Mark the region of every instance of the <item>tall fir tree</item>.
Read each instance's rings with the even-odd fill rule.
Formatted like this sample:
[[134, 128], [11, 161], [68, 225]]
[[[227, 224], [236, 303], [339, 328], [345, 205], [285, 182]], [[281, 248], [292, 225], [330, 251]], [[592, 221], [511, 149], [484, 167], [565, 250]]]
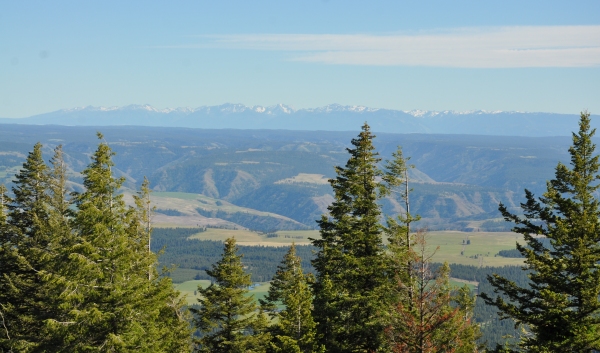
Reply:
[[234, 238], [230, 238], [225, 241], [223, 256], [213, 267], [205, 272], [215, 280], [208, 288], [198, 288], [200, 308], [191, 310], [196, 315], [194, 322], [201, 335], [197, 342], [196, 351], [210, 353], [227, 353], [264, 352], [269, 336], [265, 331], [267, 323], [266, 318], [262, 312], [257, 312], [258, 307], [253, 297], [247, 295], [251, 284], [250, 275], [244, 272], [242, 261], [242, 255], [238, 255], [238, 249]]
[[71, 204], [72, 204], [68, 197], [69, 191], [67, 186], [68, 178], [68, 168], [64, 158], [64, 154], [62, 146], [61, 144], [54, 149], [54, 155], [50, 161], [51, 165], [49, 172], [48, 191], [50, 198], [49, 202], [53, 212], [58, 214], [57, 220], [61, 222], [60, 228], [66, 227], [69, 219], [72, 215]]
[[159, 274], [157, 270], [158, 261], [157, 255], [151, 252], [151, 236], [152, 232], [151, 217], [154, 208], [151, 202], [149, 181], [144, 178], [140, 191], [133, 195], [136, 207], [135, 214], [130, 225], [130, 236], [134, 241], [141, 266], [138, 267], [137, 279], [141, 285], [139, 290], [138, 305], [141, 309], [144, 316], [140, 323], [145, 333], [143, 337], [146, 341], [138, 347], [146, 346], [149, 352], [188, 352], [192, 350], [191, 329], [189, 323], [190, 318], [186, 307], [186, 302], [174, 288], [170, 277], [163, 273]]
[[[92, 156], [92, 161], [82, 173], [85, 191], [74, 195], [77, 211], [73, 222], [78, 241], [73, 247], [74, 259], [78, 261], [72, 275], [78, 279], [77, 296], [73, 296], [71, 304], [74, 309], [74, 321], [78, 324], [70, 326], [65, 344], [71, 351], [124, 351], [136, 334], [131, 334], [133, 322], [129, 319], [139, 315], [130, 301], [136, 294], [131, 289], [128, 274], [130, 265], [136, 266], [135, 259], [131, 257], [131, 244], [127, 230], [131, 215], [118, 192], [124, 179], [115, 179], [112, 174], [112, 156], [114, 155], [107, 143], [101, 142]], [[99, 140], [104, 138], [98, 133]]]
[[9, 317], [7, 310], [7, 297], [4, 295], [5, 287], [8, 283], [8, 279], [7, 275], [12, 268], [12, 263], [6, 262], [11, 260], [9, 252], [11, 245], [7, 237], [7, 204], [11, 201], [7, 195], [7, 190], [5, 184], [0, 184], [0, 325], [0, 349], [7, 351], [10, 349], [10, 333], [7, 326], [7, 321]]
[[3, 227], [6, 223], [6, 216], [7, 204], [8, 204], [10, 200], [7, 195], [7, 190], [5, 185], [4, 184], [0, 184], [0, 227]]
[[2, 274], [0, 278], [0, 306], [3, 313], [3, 323], [6, 335], [0, 339], [0, 347], [6, 351], [33, 351], [39, 348], [47, 338], [39, 333], [44, 331], [46, 323], [55, 318], [57, 308], [53, 304], [57, 296], [56, 291], [55, 275], [52, 269], [52, 262], [59, 246], [52, 236], [50, 225], [50, 198], [46, 191], [48, 186], [48, 168], [42, 157], [42, 145], [37, 143], [27, 157], [20, 172], [16, 174], [13, 189], [14, 198], [7, 205], [8, 212], [0, 233], [0, 263], [2, 263]]
[[404, 299], [411, 303], [413, 294], [411, 286], [403, 288], [397, 285], [398, 282], [408, 283], [412, 282], [413, 268], [412, 262], [414, 257], [411, 253], [415, 240], [412, 224], [420, 220], [420, 216], [411, 214], [410, 207], [410, 192], [408, 171], [413, 165], [407, 164], [411, 157], [404, 157], [401, 147], [399, 145], [397, 149], [392, 155], [393, 159], [386, 161], [381, 184], [381, 194], [400, 198], [404, 212], [395, 218], [388, 217], [384, 231], [388, 239], [387, 254], [389, 283], [390, 287], [388, 291], [390, 303], [395, 304]]
[[38, 332], [38, 336], [45, 338], [42, 343], [37, 347], [37, 351], [50, 352], [63, 352], [63, 334], [64, 328], [72, 324], [67, 295], [76, 283], [70, 275], [72, 271], [70, 259], [70, 250], [75, 241], [75, 237], [71, 225], [73, 215], [72, 204], [69, 198], [69, 191], [67, 185], [67, 168], [61, 144], [54, 149], [54, 154], [50, 161], [51, 163], [48, 173], [46, 192], [48, 196], [49, 214], [48, 223], [49, 233], [53, 243], [55, 244], [52, 258], [49, 262], [49, 267], [53, 274], [54, 286], [54, 293], [48, 293], [46, 300], [54, 310], [54, 316], [47, 320], [43, 329]]
[[[63, 327], [63, 351], [84, 352], [188, 352], [190, 347], [188, 326], [181, 309], [182, 304], [168, 279], [149, 280], [156, 258], [147, 247], [147, 239], [151, 235], [146, 220], [147, 214], [125, 205], [123, 197], [119, 192], [123, 179], [115, 179], [112, 174], [112, 158], [114, 154], [106, 142], [101, 142], [93, 155], [91, 164], [83, 171], [85, 191], [74, 196], [77, 210], [73, 220], [73, 227], [77, 236], [76, 241], [71, 247], [71, 276], [77, 281], [69, 296], [69, 304], [71, 308], [71, 324]], [[149, 188], [145, 183], [138, 199], [146, 199]], [[104, 138], [98, 134], [99, 140]]]
[[318, 221], [320, 228], [320, 238], [312, 240], [317, 250], [313, 265], [316, 271], [316, 280], [312, 286], [314, 294], [314, 316], [320, 341], [325, 347], [327, 352], [373, 352], [382, 349], [385, 342], [383, 333], [384, 325], [385, 288], [387, 284], [386, 263], [382, 238], [382, 228], [379, 220], [381, 213], [378, 204], [378, 179], [382, 174], [376, 165], [380, 161], [372, 143], [374, 136], [365, 122], [358, 137], [352, 140], [353, 148], [346, 149], [351, 156], [344, 167], [336, 167], [337, 177], [329, 181], [333, 189], [335, 200], [328, 208], [329, 213]]
[[[301, 259], [296, 254], [296, 247], [293, 243], [278, 268], [275, 275], [271, 281], [268, 295], [263, 299], [259, 300], [264, 311], [269, 313], [273, 323], [269, 328], [272, 338], [268, 351], [275, 353], [308, 353], [319, 352], [320, 348], [316, 340], [316, 325], [312, 317], [312, 294], [308, 285], [313, 281], [312, 275], [305, 275], [302, 270]], [[278, 306], [283, 306], [283, 310], [279, 310]]]
[[[526, 245], [517, 244], [517, 248], [525, 258], [524, 270], [529, 271], [529, 288], [520, 287], [508, 279], [495, 275], [488, 279], [495, 288], [495, 292], [504, 295], [493, 298], [485, 292], [482, 296], [486, 303], [498, 308], [502, 317], [514, 319], [524, 330], [519, 347], [524, 352], [590, 352], [600, 350], [600, 271], [598, 267], [600, 260], [600, 204], [596, 196], [599, 185], [599, 159], [592, 141], [596, 129], [590, 129], [590, 113], [584, 112], [580, 117], [579, 132], [572, 135], [573, 145], [568, 149], [571, 157], [570, 168], [560, 162], [555, 169], [555, 178], [549, 181], [543, 197], [537, 198], [530, 191], [525, 190], [526, 202], [521, 205], [524, 217], [520, 217], [509, 212], [506, 206], [501, 204], [499, 208], [506, 220], [517, 224], [513, 231], [523, 234]], [[551, 246], [545, 246], [539, 237], [548, 237]]]

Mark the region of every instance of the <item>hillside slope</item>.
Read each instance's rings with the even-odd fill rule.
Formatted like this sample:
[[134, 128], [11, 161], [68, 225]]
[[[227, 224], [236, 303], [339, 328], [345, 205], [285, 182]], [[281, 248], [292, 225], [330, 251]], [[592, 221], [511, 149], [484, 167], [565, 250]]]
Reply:
[[[105, 139], [116, 153], [114, 173], [126, 179], [125, 186], [134, 189], [139, 185], [144, 176], [148, 176], [154, 191], [190, 193], [257, 211], [277, 214], [287, 220], [278, 226], [289, 230], [295, 227], [312, 227], [333, 198], [327, 180], [334, 176], [334, 165], [344, 165], [347, 158], [346, 149], [355, 132], [244, 130], [218, 130], [136, 127], [101, 127]], [[568, 137], [533, 138], [489, 136], [413, 134], [391, 134], [379, 133], [374, 142], [383, 158], [388, 158], [398, 145], [402, 145], [404, 152], [416, 167], [412, 176], [414, 192], [412, 198], [413, 211], [423, 216], [423, 223], [434, 229], [462, 229], [473, 227], [473, 222], [498, 218], [497, 205], [500, 200], [515, 210], [525, 187], [539, 194], [551, 176], [558, 160], [567, 161], [566, 149], [570, 142]], [[35, 142], [42, 141], [47, 159], [56, 144], [63, 143], [73, 189], [80, 190], [81, 177], [79, 173], [89, 162], [89, 156], [96, 146], [95, 131], [101, 128], [83, 127], [4, 125], [0, 131], [0, 182], [8, 183]], [[241, 227], [271, 230], [270, 220], [249, 218], [237, 213], [224, 213], [195, 206], [196, 217], [220, 218], [224, 222], [234, 223]], [[384, 211], [390, 215], [403, 211], [398, 200], [388, 199], [383, 201]]]

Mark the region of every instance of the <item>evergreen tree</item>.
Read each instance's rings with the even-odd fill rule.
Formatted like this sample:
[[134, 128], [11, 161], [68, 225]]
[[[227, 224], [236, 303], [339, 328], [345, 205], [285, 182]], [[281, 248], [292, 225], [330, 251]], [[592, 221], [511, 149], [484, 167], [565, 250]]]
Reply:
[[382, 314], [387, 283], [386, 264], [382, 239], [382, 228], [379, 222], [381, 214], [377, 201], [379, 197], [377, 180], [382, 174], [376, 165], [380, 160], [375, 153], [369, 126], [365, 123], [359, 136], [352, 140], [353, 148], [346, 149], [351, 156], [344, 167], [336, 167], [337, 178], [329, 180], [334, 192], [335, 200], [328, 208], [329, 214], [323, 216], [318, 222], [320, 229], [320, 239], [313, 239], [313, 243], [318, 249], [313, 264], [317, 273], [315, 282], [312, 287], [314, 294], [314, 308], [313, 315], [317, 324], [318, 335], [327, 352], [370, 352], [380, 350], [384, 342], [383, 329], [385, 325]]
[[140, 190], [134, 197], [136, 208], [136, 213], [129, 228], [133, 239], [136, 246], [136, 251], [142, 264], [139, 268], [138, 279], [142, 285], [139, 291], [138, 304], [143, 311], [144, 319], [139, 321], [146, 335], [142, 336], [144, 343], [137, 346], [141, 347], [146, 346], [149, 352], [191, 352], [191, 332], [187, 310], [183, 307], [187, 304], [178, 291], [174, 290], [171, 278], [163, 274], [159, 275], [156, 268], [158, 263], [156, 255], [150, 251], [152, 229], [151, 224], [151, 215], [154, 210], [150, 197], [149, 181], [145, 177]]
[[462, 288], [455, 295], [449, 284], [450, 267], [445, 263], [438, 271], [432, 271], [429, 264], [433, 254], [426, 251], [425, 231], [418, 231], [414, 237], [414, 245], [409, 252], [411, 267], [407, 282], [398, 281], [397, 285], [404, 294], [393, 308], [391, 315], [391, 324], [385, 329], [393, 353], [468, 353], [477, 351], [477, 346], [475, 342], [479, 337], [479, 331], [477, 326], [471, 322], [472, 312], [474, 305], [474, 298], [466, 286]]
[[7, 204], [8, 214], [0, 232], [0, 263], [2, 263], [2, 275], [0, 279], [0, 302], [6, 336], [0, 340], [0, 346], [3, 350], [26, 351], [35, 350], [46, 338], [38, 333], [42, 332], [47, 321], [53, 319], [56, 313], [52, 303], [56, 295], [56, 288], [51, 263], [57, 250], [57, 244], [51, 236], [49, 224], [49, 197], [46, 191], [48, 184], [48, 169], [42, 158], [42, 145], [37, 143], [27, 157], [20, 172], [16, 174], [13, 189], [14, 198]]
[[5, 185], [4, 184], [0, 184], [0, 227], [3, 227], [6, 223], [6, 215], [7, 205], [10, 201], [10, 200], [6, 194], [7, 190]]
[[0, 184], [0, 268], [0, 321], [1, 325], [0, 330], [0, 349], [7, 351], [10, 351], [10, 333], [7, 326], [7, 319], [9, 318], [7, 310], [8, 302], [4, 292], [8, 279], [7, 275], [12, 268], [12, 263], [6, 262], [7, 260], [11, 260], [9, 256], [11, 254], [6, 250], [10, 250], [11, 245], [6, 236], [7, 229], [7, 218], [6, 214], [7, 210], [7, 205], [10, 201], [9, 197], [6, 194], [7, 190], [4, 184]]
[[[525, 330], [519, 347], [526, 352], [590, 352], [600, 350], [600, 272], [597, 267], [600, 262], [600, 204], [595, 195], [599, 187], [599, 162], [592, 139], [596, 130], [590, 128], [590, 114], [586, 112], [581, 114], [578, 133], [573, 133], [573, 145], [568, 149], [571, 157], [570, 168], [559, 162], [556, 168], [555, 178], [547, 183], [547, 191], [538, 199], [529, 191], [525, 190], [526, 202], [521, 205], [525, 217], [520, 217], [509, 212], [506, 206], [501, 204], [499, 208], [506, 220], [517, 224], [513, 231], [523, 234], [526, 245], [517, 244], [517, 248], [525, 258], [525, 270], [529, 271], [529, 288], [522, 287], [496, 274], [489, 279], [496, 292], [504, 295], [493, 298], [485, 294], [481, 295], [487, 304], [497, 307], [504, 318], [513, 318]], [[546, 246], [538, 239], [542, 236], [550, 239], [550, 246]]]
[[[312, 294], [308, 286], [312, 281], [312, 275], [305, 275], [302, 271], [301, 260], [296, 254], [295, 244], [291, 245], [271, 282], [268, 294], [264, 299], [259, 300], [263, 310], [269, 313], [274, 324], [269, 327], [269, 331], [273, 337], [269, 351], [276, 353], [291, 353], [295, 352], [307, 353], [318, 352], [316, 341], [316, 325], [312, 317]], [[277, 309], [279, 305], [285, 307], [281, 310]]]
[[51, 239], [55, 245], [52, 259], [49, 262], [49, 268], [53, 275], [54, 287], [54, 292], [47, 294], [46, 300], [54, 311], [54, 316], [46, 321], [45, 326], [36, 334], [46, 339], [37, 347], [37, 351], [52, 352], [62, 352], [63, 348], [64, 329], [72, 324], [67, 293], [77, 284], [70, 276], [71, 271], [70, 250], [75, 241], [75, 237], [71, 224], [73, 212], [70, 208], [72, 204], [68, 196], [67, 177], [67, 167], [64, 159], [64, 155], [61, 144], [54, 149], [54, 154], [51, 160], [51, 166], [47, 173], [47, 181], [46, 192], [48, 196], [48, 226]]
[[[71, 298], [75, 324], [66, 329], [65, 345], [72, 351], [124, 351], [133, 337], [129, 336], [133, 322], [129, 318], [140, 317], [131, 300], [137, 294], [131, 291], [129, 274], [132, 267], [138, 265], [132, 257], [132, 246], [127, 229], [131, 215], [118, 192], [123, 180], [112, 178], [112, 158], [114, 154], [106, 143], [100, 143], [92, 158], [91, 164], [82, 172], [85, 191], [74, 195], [77, 211], [73, 221], [77, 236], [77, 241], [72, 248], [74, 265], [72, 276], [77, 279], [75, 294]], [[98, 138], [103, 139], [102, 135], [98, 133]]]
[[73, 214], [72, 210], [70, 208], [72, 204], [68, 197], [69, 191], [67, 184], [68, 178], [67, 174], [68, 170], [64, 157], [64, 153], [61, 144], [54, 149], [54, 155], [50, 161], [52, 167], [49, 171], [48, 188], [49, 198], [49, 203], [53, 214], [52, 221], [58, 223], [57, 225], [53, 225], [55, 231], [68, 229], [70, 228], [69, 221]]
[[142, 210], [143, 200], [149, 201], [149, 190], [147, 182], [143, 184], [141, 193], [136, 197], [137, 209], [126, 207], [118, 190], [122, 181], [113, 179], [110, 171], [112, 151], [102, 142], [93, 157], [93, 162], [83, 173], [86, 192], [75, 195], [77, 209], [74, 213], [67, 197], [67, 170], [61, 146], [56, 147], [51, 169], [43, 162], [40, 144], [36, 144], [16, 178], [13, 199], [7, 199], [4, 187], [0, 188], [0, 338], [0, 351], [13, 352], [129, 352], [189, 352], [191, 339], [189, 325], [182, 308], [183, 304], [169, 279], [156, 276], [156, 257], [147, 247], [150, 233], [148, 213]]
[[399, 145], [397, 149], [392, 155], [392, 160], [386, 161], [384, 170], [383, 181], [380, 185], [382, 195], [399, 196], [402, 202], [404, 210], [404, 214], [400, 214], [395, 219], [388, 216], [384, 231], [388, 238], [388, 252], [387, 250], [389, 285], [391, 286], [387, 292], [389, 296], [390, 303], [397, 303], [404, 298], [410, 303], [413, 295], [411, 286], [404, 288], [397, 285], [398, 282], [408, 283], [412, 283], [413, 267], [413, 263], [412, 247], [414, 244], [414, 234], [412, 228], [412, 224], [420, 220], [420, 216], [413, 216], [410, 211], [410, 194], [408, 170], [414, 166], [408, 164], [410, 157], [405, 158]]
[[[106, 143], [102, 141], [93, 155], [91, 164], [83, 171], [85, 191], [74, 196], [77, 211], [72, 222], [77, 236], [75, 243], [70, 247], [71, 255], [70, 277], [77, 280], [68, 296], [72, 324], [63, 326], [63, 350], [78, 352], [189, 352], [189, 331], [181, 308], [182, 304], [168, 279], [160, 279], [156, 276], [151, 276], [157, 258], [146, 248], [150, 232], [146, 219], [149, 215], [125, 205], [123, 197], [119, 192], [123, 179], [115, 179], [112, 175], [112, 158], [114, 154]], [[145, 199], [149, 190], [146, 182], [137, 200]]]
[[237, 254], [238, 250], [234, 238], [230, 238], [225, 241], [224, 251], [221, 259], [205, 272], [216, 280], [207, 288], [198, 287], [200, 308], [191, 310], [196, 316], [194, 323], [202, 335], [197, 341], [196, 352], [229, 353], [264, 352], [268, 336], [264, 331], [267, 324], [266, 319], [262, 313], [256, 313], [258, 308], [253, 297], [247, 295], [251, 284], [250, 275], [244, 272], [242, 261], [242, 256]]

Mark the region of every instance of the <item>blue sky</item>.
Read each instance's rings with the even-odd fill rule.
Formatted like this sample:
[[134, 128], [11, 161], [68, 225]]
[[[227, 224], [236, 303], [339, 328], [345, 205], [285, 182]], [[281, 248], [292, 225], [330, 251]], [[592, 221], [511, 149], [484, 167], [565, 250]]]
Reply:
[[406, 110], [508, 110], [574, 113], [587, 109], [597, 114], [600, 108], [600, 1], [340, 1], [174, 1], [170, 2], [100, 1], [18, 1], [0, 0], [0, 117], [21, 117], [77, 106], [119, 106], [131, 104], [150, 104], [158, 108], [236, 103], [265, 106], [282, 103], [299, 108], [316, 107], [334, 103]]

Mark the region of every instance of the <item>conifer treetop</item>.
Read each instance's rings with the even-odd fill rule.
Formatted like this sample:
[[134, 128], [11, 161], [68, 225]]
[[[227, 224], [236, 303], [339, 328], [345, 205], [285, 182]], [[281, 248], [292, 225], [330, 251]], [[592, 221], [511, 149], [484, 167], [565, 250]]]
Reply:
[[[530, 288], [521, 288], [511, 281], [496, 275], [490, 278], [490, 282], [503, 297], [493, 298], [483, 292], [481, 296], [488, 304], [498, 307], [503, 317], [515, 319], [527, 332], [520, 344], [520, 348], [529, 352], [564, 351], [588, 351], [600, 349], [600, 272], [597, 265], [600, 261], [600, 204], [594, 193], [598, 190], [600, 164], [592, 139], [596, 131], [590, 128], [590, 114], [582, 111], [578, 131], [572, 135], [573, 145], [568, 149], [571, 156], [570, 167], [558, 162], [555, 172], [555, 178], [547, 182], [547, 190], [539, 199], [526, 189], [526, 202], [521, 204], [524, 217], [513, 214], [501, 203], [499, 208], [505, 219], [518, 225], [512, 230], [523, 235], [527, 245], [515, 244], [525, 258], [525, 267], [529, 272]], [[541, 235], [550, 239], [550, 246], [546, 246], [537, 238]]]

